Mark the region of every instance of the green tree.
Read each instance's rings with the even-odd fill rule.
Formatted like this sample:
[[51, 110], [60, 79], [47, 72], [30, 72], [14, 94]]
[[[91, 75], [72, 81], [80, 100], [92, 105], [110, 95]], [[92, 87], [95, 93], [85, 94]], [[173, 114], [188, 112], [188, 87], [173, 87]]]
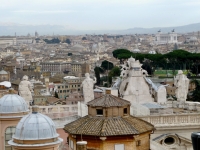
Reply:
[[72, 53], [68, 53], [68, 56], [72, 56]]
[[58, 94], [55, 90], [55, 96], [53, 97], [58, 98], [59, 98], [58, 95]]
[[71, 44], [71, 40], [70, 39], [66, 39], [66, 41], [64, 41], [68, 44]]
[[87, 38], [85, 37], [83, 37], [82, 40], [87, 40]]
[[101, 65], [101, 67], [105, 69], [106, 70], [110, 70], [114, 67], [113, 63], [106, 60], [104, 60]]
[[94, 69], [95, 73], [95, 76], [97, 80], [97, 83], [95, 84], [100, 85], [100, 74], [99, 67], [95, 67]]
[[54, 38], [50, 40], [46, 39], [43, 40], [48, 44], [54, 44], [62, 42], [57, 38]]
[[114, 66], [110, 72], [109, 71], [108, 78], [110, 80], [108, 80], [111, 85], [112, 81], [112, 78], [118, 76], [120, 76], [121, 71], [119, 67], [115, 66], [115, 68]]
[[191, 101], [193, 101], [200, 102], [200, 81], [196, 80], [192, 80], [191, 84], [192, 83], [195, 84], [195, 88], [192, 92], [192, 94], [191, 98], [188, 99]]

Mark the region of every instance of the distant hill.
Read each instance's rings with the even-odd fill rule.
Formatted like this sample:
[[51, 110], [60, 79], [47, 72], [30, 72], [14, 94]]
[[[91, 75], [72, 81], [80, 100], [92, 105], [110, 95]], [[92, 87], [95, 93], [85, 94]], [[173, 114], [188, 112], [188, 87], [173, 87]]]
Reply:
[[156, 33], [157, 31], [161, 29], [162, 32], [166, 32], [166, 33], [171, 31], [171, 30], [175, 29], [175, 32], [179, 33], [183, 33], [192, 32], [200, 31], [200, 23], [194, 23], [196, 24], [191, 24], [182, 26], [172, 27], [162, 27], [146, 28], [134, 28], [128, 29], [128, 32], [141, 34], [146, 33]]
[[66, 26], [58, 25], [30, 25], [10, 24], [0, 24], [0, 36], [5, 36], [9, 35], [14, 36], [14, 35], [16, 31], [17, 35], [26, 35], [29, 33], [33, 36], [36, 30], [40, 35], [51, 35], [55, 34], [66, 35], [88, 34], [133, 34], [155, 34], [158, 30], [162, 29], [160, 30], [165, 33], [169, 32], [174, 29], [175, 29], [175, 32], [179, 33], [183, 33], [200, 31], [200, 23], [194, 23], [196, 24], [191, 24], [182, 26], [170, 27], [164, 27], [144, 28], [132, 28], [125, 30], [73, 30]]

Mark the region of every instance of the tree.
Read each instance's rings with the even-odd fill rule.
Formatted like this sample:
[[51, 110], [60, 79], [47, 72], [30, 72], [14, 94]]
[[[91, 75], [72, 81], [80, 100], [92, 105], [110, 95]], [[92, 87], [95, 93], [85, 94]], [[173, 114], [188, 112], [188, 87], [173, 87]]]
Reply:
[[100, 74], [99, 67], [95, 67], [94, 69], [95, 73], [95, 76], [97, 80], [97, 83], [95, 84], [100, 85]]
[[64, 41], [68, 44], [71, 44], [71, 40], [70, 39], [66, 39], [66, 41]]
[[58, 94], [55, 90], [55, 96], [53, 97], [58, 98], [59, 98], [58, 95]]
[[110, 70], [114, 67], [113, 63], [110, 62], [106, 60], [104, 60], [101, 65], [101, 67], [105, 69], [106, 70]]
[[191, 101], [195, 101], [200, 102], [200, 81], [196, 80], [193, 80], [191, 83], [195, 84], [195, 88], [192, 92], [192, 94], [191, 98], [188, 99]]
[[120, 59], [120, 63], [123, 63], [122, 59], [123, 61], [123, 59], [127, 59], [131, 57], [133, 53], [126, 49], [117, 49], [112, 52], [113, 53], [113, 57], [118, 58], [116, 59]]
[[72, 53], [68, 53], [68, 56], [72, 56]]
[[83, 37], [82, 40], [87, 40], [87, 38], [85, 37]]
[[54, 44], [62, 42], [57, 38], [53, 38], [52, 40], [44, 39], [44, 41], [48, 44]]
[[120, 76], [121, 72], [120, 68], [116, 66], [114, 67], [113, 67], [111, 71], [110, 71], [108, 75], [109, 82], [111, 85], [112, 81], [112, 78], [118, 76]]

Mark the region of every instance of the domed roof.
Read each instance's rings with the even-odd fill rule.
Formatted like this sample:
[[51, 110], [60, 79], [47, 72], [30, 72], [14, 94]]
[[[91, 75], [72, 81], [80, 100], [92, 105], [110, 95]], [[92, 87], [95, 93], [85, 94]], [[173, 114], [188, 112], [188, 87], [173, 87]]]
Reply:
[[13, 137], [14, 139], [23, 140], [36, 140], [49, 139], [56, 138], [60, 135], [58, 134], [57, 134], [55, 125], [53, 121], [47, 116], [40, 113], [34, 112], [32, 113], [31, 113], [22, 118], [16, 127], [16, 129], [15, 133]]
[[3, 74], [8, 74], [6, 71], [2, 70], [0, 72], [1, 76]]
[[193, 41], [197, 41], [198, 40], [197, 37], [193, 36], [191, 37], [190, 38], [191, 43]]
[[134, 49], [132, 52], [138, 53], [141, 52], [139, 49]]
[[0, 100], [0, 113], [15, 113], [26, 112], [30, 111], [28, 109], [28, 107], [24, 99], [20, 96], [16, 94], [6, 94], [8, 95], [4, 95]]

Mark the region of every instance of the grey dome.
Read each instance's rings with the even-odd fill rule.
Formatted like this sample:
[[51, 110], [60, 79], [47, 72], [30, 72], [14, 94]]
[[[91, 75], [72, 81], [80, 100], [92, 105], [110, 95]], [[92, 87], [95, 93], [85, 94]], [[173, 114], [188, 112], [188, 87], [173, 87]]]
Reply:
[[6, 94], [8, 95], [4, 95], [0, 100], [0, 113], [15, 113], [26, 112], [30, 111], [28, 109], [28, 107], [24, 99], [20, 96], [16, 94]]
[[6, 71], [2, 70], [0, 72], [1, 76], [3, 73], [3, 75], [8, 74]]
[[16, 127], [15, 133], [13, 137], [14, 139], [23, 140], [35, 140], [48, 139], [55, 138], [59, 136], [59, 134], [57, 134], [55, 125], [53, 121], [47, 116], [40, 113], [31, 113], [22, 118]]

